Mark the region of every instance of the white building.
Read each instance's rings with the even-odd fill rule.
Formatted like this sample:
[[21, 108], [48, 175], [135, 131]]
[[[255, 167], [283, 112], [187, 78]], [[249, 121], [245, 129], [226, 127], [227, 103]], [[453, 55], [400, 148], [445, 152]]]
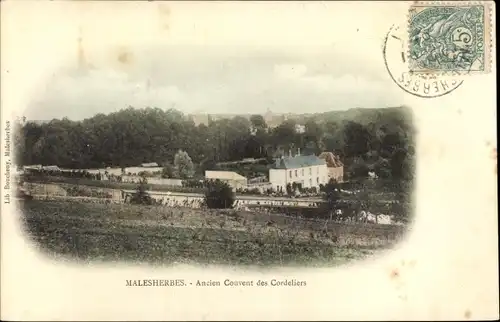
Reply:
[[325, 160], [321, 159], [314, 155], [297, 155], [293, 157], [290, 156], [277, 159], [272, 169], [269, 170], [269, 178], [274, 190], [286, 192], [286, 188], [288, 184], [294, 185], [292, 183], [300, 184], [302, 188], [308, 188], [315, 187], [318, 189], [321, 184], [325, 185], [328, 181], [328, 169]]

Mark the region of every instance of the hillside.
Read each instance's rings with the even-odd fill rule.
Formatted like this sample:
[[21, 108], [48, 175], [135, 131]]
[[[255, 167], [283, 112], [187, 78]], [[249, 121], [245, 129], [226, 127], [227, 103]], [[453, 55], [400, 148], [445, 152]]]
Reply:
[[[194, 164], [198, 173], [203, 173], [205, 169], [212, 168], [216, 162], [240, 160], [244, 158], [271, 158], [288, 152], [310, 154], [318, 154], [324, 151], [330, 151], [339, 155], [346, 166], [347, 177], [366, 177], [369, 170], [384, 178], [406, 178], [413, 172], [414, 132], [410, 111], [406, 108], [354, 109], [316, 114], [293, 115], [276, 127], [268, 127], [263, 115], [240, 116], [212, 121], [207, 125], [203, 124], [196, 125], [190, 117], [174, 109], [164, 110], [157, 108], [136, 109], [131, 107], [111, 114], [98, 114], [82, 121], [72, 121], [65, 118], [52, 120], [47, 123], [26, 122], [15, 127], [16, 160], [21, 165], [37, 164], [52, 165], [72, 169], [133, 166], [147, 162], [155, 162], [162, 166], [173, 163], [175, 154], [180, 150], [186, 151]], [[305, 125], [305, 132], [297, 132], [295, 127], [297, 123]]]

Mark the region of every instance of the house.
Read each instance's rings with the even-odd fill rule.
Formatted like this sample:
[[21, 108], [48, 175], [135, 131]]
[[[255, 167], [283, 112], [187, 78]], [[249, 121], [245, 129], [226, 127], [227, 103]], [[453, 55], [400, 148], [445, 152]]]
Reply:
[[325, 185], [328, 181], [328, 170], [325, 160], [321, 159], [317, 156], [313, 155], [299, 155], [282, 157], [275, 160], [275, 163], [269, 171], [269, 180], [271, 183], [274, 190], [286, 192], [286, 188], [288, 184], [293, 185], [294, 183], [298, 184], [303, 188], [310, 188], [314, 187], [318, 189], [321, 184]]
[[205, 171], [205, 179], [208, 180], [219, 180], [225, 182], [230, 185], [233, 189], [244, 188], [248, 187], [247, 186], [247, 178], [235, 172], [231, 171]]
[[335, 155], [331, 152], [324, 152], [319, 155], [319, 159], [320, 158], [326, 161], [328, 169], [328, 172], [329, 180], [333, 178], [334, 179], [338, 182], [343, 182], [344, 170], [344, 165], [340, 160], [339, 156]]

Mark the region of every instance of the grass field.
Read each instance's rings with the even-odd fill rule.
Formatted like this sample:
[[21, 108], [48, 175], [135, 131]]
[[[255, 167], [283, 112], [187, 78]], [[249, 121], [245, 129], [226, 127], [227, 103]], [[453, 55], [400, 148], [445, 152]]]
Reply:
[[366, 257], [395, 243], [404, 233], [404, 228], [392, 226], [383, 227], [366, 224], [351, 225], [347, 224], [329, 223], [326, 230], [324, 222], [288, 218], [280, 215], [245, 212], [237, 212], [233, 210], [207, 211], [184, 208], [114, 204], [93, 204], [70, 201], [53, 201], [28, 200], [20, 202], [25, 229], [30, 237], [49, 255], [66, 256], [89, 261], [124, 261], [147, 262], [157, 264], [187, 263], [194, 264], [239, 264], [255, 266], [284, 265], [328, 266]]

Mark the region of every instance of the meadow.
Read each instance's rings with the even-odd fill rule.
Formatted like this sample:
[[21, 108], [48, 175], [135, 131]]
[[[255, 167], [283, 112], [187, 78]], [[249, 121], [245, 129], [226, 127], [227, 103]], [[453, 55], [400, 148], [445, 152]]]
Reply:
[[19, 203], [25, 232], [46, 255], [89, 261], [110, 261], [137, 262], [167, 265], [177, 263], [264, 266], [330, 266], [368, 257], [395, 244], [403, 235], [406, 229], [400, 226], [368, 224], [347, 224], [287, 217], [282, 215], [230, 210], [208, 210], [122, 204], [105, 204], [83, 203], [76, 201], [60, 201], [24, 200]]

